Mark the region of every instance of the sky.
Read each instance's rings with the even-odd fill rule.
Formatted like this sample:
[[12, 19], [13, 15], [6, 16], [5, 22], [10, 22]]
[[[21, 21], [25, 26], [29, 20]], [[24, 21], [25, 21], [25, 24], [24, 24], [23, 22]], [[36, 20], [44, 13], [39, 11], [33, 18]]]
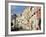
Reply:
[[11, 8], [11, 13], [14, 14], [20, 14], [24, 11], [25, 7], [26, 6], [18, 6], [12, 5]]

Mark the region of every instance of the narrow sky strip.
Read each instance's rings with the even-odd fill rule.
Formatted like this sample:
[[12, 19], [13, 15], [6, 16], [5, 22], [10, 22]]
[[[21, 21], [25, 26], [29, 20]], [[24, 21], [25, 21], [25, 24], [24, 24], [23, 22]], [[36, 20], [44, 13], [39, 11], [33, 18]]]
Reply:
[[11, 13], [14, 14], [21, 14], [24, 10], [26, 7], [24, 6], [18, 6], [12, 5], [11, 8]]

